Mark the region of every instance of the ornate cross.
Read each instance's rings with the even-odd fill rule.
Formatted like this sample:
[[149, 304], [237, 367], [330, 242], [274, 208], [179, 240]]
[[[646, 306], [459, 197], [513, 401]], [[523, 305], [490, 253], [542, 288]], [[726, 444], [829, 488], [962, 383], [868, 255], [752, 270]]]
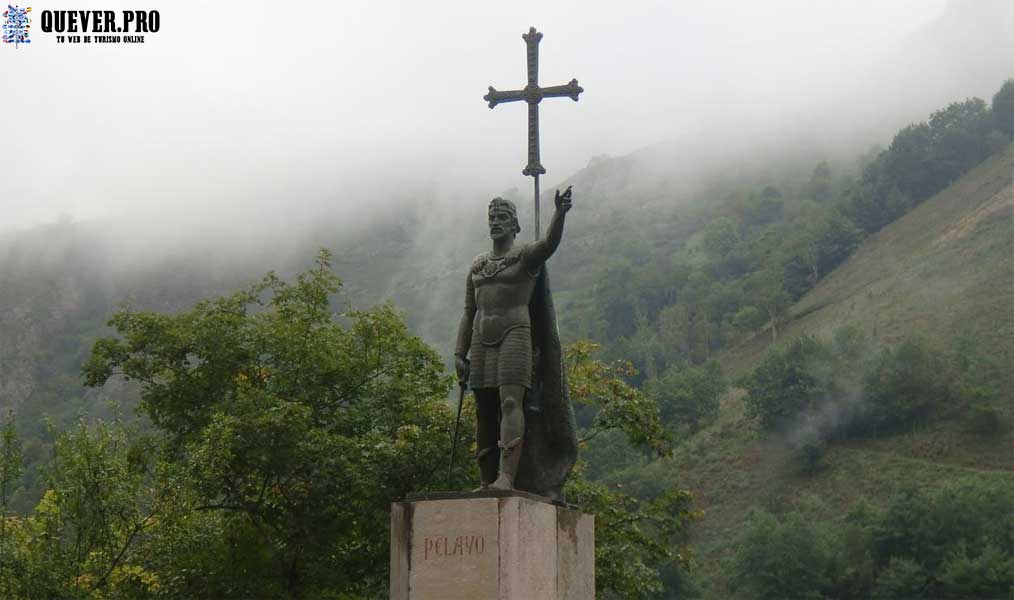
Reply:
[[568, 84], [541, 88], [538, 84], [538, 45], [544, 35], [531, 26], [528, 33], [522, 36], [527, 48], [527, 65], [528, 83], [524, 89], [518, 90], [498, 91], [490, 85], [488, 93], [483, 98], [492, 110], [498, 103], [525, 100], [528, 105], [528, 162], [522, 173], [526, 176], [532, 176], [534, 180], [535, 224], [535, 239], [540, 238], [539, 199], [539, 176], [547, 172], [540, 162], [538, 116], [538, 104], [543, 98], [554, 97], [569, 97], [576, 102], [583, 89], [574, 78]]

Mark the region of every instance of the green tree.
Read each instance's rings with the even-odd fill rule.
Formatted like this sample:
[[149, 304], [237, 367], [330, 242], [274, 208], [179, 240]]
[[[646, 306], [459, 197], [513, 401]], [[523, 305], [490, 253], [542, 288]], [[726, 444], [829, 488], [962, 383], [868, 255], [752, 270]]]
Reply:
[[873, 518], [871, 548], [878, 574], [875, 591], [879, 597], [1002, 597], [1008, 592], [1014, 568], [1014, 515], [1011, 511], [1011, 499], [1014, 495], [1014, 485], [1008, 480], [984, 481], [974, 477], [952, 480], [934, 492], [907, 485], [896, 492], [882, 512]]
[[815, 167], [807, 184], [806, 191], [807, 195], [817, 202], [822, 203], [830, 199], [832, 191], [832, 173], [829, 164], [825, 161], [820, 161]]
[[[660, 571], [669, 570], [685, 573], [691, 566], [691, 555], [687, 539], [687, 527], [701, 514], [692, 509], [693, 498], [689, 492], [671, 487], [650, 498], [638, 498], [622, 493], [618, 487], [586, 477], [587, 468], [580, 460], [567, 486], [568, 500], [595, 514], [596, 542], [596, 588], [607, 597], [630, 599], [649, 599], [664, 589]], [[657, 404], [624, 381], [634, 374], [632, 366], [624, 361], [605, 363], [592, 357], [598, 346], [592, 342], [578, 341], [565, 349], [571, 398], [579, 409], [589, 409], [594, 413], [590, 424], [579, 433], [582, 446], [592, 445], [600, 434], [623, 433], [627, 443], [637, 451], [659, 457], [671, 456], [672, 436], [662, 423]]]
[[736, 331], [742, 333], [752, 332], [762, 326], [767, 320], [763, 311], [755, 306], [749, 305], [741, 308], [733, 315], [729, 324]]
[[709, 223], [704, 230], [703, 246], [707, 252], [716, 258], [724, 258], [735, 246], [739, 241], [739, 227], [737, 222], [732, 217], [721, 217]]
[[0, 591], [4, 597], [11, 597], [14, 592], [14, 577], [23, 567], [19, 564], [16, 556], [18, 520], [9, 515], [11, 497], [24, 471], [24, 464], [21, 444], [16, 431], [13, 413], [10, 413], [0, 433]]
[[867, 401], [855, 424], [875, 435], [909, 426], [918, 419], [927, 417], [935, 407], [944, 405], [954, 396], [952, 370], [946, 356], [932, 348], [926, 341], [919, 338], [907, 338], [895, 348], [883, 350], [866, 373], [864, 379], [864, 394]]
[[753, 511], [742, 535], [733, 564], [733, 580], [739, 588], [744, 588], [751, 597], [768, 599], [799, 598], [822, 598], [833, 580], [833, 554], [825, 534], [816, 528], [798, 513], [792, 513], [783, 521], [764, 511]]
[[744, 226], [755, 228], [781, 220], [783, 214], [784, 204], [783, 196], [774, 186], [768, 185], [763, 188], [759, 194], [752, 194], [749, 199], [738, 207], [738, 213]]
[[884, 165], [882, 161], [875, 161], [864, 170], [861, 182], [850, 189], [845, 198], [843, 209], [850, 220], [867, 233], [874, 233], [910, 210], [914, 204], [910, 196], [903, 192], [899, 186], [883, 174]]
[[19, 584], [22, 597], [100, 597], [105, 591], [124, 598], [148, 597], [159, 590], [158, 577], [144, 567], [138, 544], [155, 522], [161, 508], [150, 480], [148, 453], [131, 441], [127, 428], [120, 423], [97, 422], [92, 426], [82, 420], [76, 427], [60, 436], [55, 442], [52, 460], [47, 469], [47, 490], [32, 515], [21, 527], [20, 561], [23, 568]]
[[785, 280], [787, 292], [794, 298], [799, 298], [807, 291], [813, 288], [821, 278], [842, 263], [858, 246], [862, 239], [862, 232], [846, 217], [838, 211], [833, 211], [815, 224], [804, 229], [789, 246], [789, 258], [785, 267]]
[[578, 503], [582, 509], [595, 514], [596, 560], [596, 589], [607, 598], [638, 600], [656, 597], [664, 589], [659, 570], [665, 568], [690, 569], [692, 555], [687, 544], [687, 526], [701, 514], [692, 509], [693, 496], [688, 492], [673, 488], [645, 503], [622, 493], [614, 487], [578, 476], [572, 479], [567, 486], [568, 500]]
[[[934, 143], [932, 152], [933, 162], [931, 168], [937, 176], [936, 188], [931, 191], [929, 196], [944, 188], [964, 173], [987, 158], [990, 152], [986, 137], [993, 128], [993, 120], [988, 107], [982, 99], [971, 98], [961, 102], [955, 102], [931, 115], [929, 121], [934, 137]], [[918, 199], [926, 199], [927, 195]]]
[[972, 552], [966, 544], [959, 544], [949, 555], [943, 564], [942, 572], [939, 577], [941, 590], [945, 598], [1002, 598], [1014, 591], [1014, 557], [991, 543]]
[[[982, 99], [971, 98], [961, 102], [955, 102], [933, 113], [927, 122], [912, 124], [899, 131], [889, 147], [863, 168], [860, 184], [851, 190], [845, 201], [844, 209], [852, 221], [868, 233], [875, 232], [902, 215], [912, 207], [940, 191], [969, 169], [988, 157], [992, 150], [989, 137], [995, 121]], [[1007, 102], [1001, 97], [1000, 104]]]
[[[84, 370], [87, 384], [99, 386], [115, 374], [141, 382], [141, 408], [166, 436], [167, 481], [185, 487], [187, 493], [175, 493], [177, 515], [214, 513], [205, 523], [218, 527], [218, 539], [233, 541], [211, 545], [222, 553], [210, 558], [230, 568], [217, 571], [184, 570], [187, 558], [172, 566], [175, 593], [306, 596], [324, 591], [376, 594], [386, 583], [388, 502], [409, 492], [467, 483], [465, 443], [454, 483], [442, 481], [452, 416], [445, 402], [451, 382], [438, 355], [407, 330], [399, 314], [390, 305], [332, 315], [329, 300], [342, 286], [330, 270], [330, 255], [322, 251], [315, 269], [299, 276], [293, 286], [269, 274], [261, 283], [231, 296], [198, 303], [193, 309], [173, 316], [122, 309], [110, 321], [122, 337], [99, 339]], [[184, 548], [198, 545], [199, 539], [161, 540]], [[206, 535], [189, 527], [176, 527], [179, 535]]]
[[571, 399], [578, 408], [587, 408], [593, 415], [590, 424], [581, 432], [579, 443], [586, 444], [602, 432], [613, 430], [621, 430], [635, 446], [648, 449], [657, 456], [669, 456], [672, 451], [672, 438], [661, 422], [657, 405], [638, 389], [631, 386], [624, 380], [636, 373], [632, 365], [624, 360], [607, 363], [592, 357], [600, 346], [590, 341], [579, 341], [565, 347], [565, 358]]
[[717, 417], [720, 398], [727, 388], [727, 384], [717, 361], [712, 360], [699, 367], [670, 367], [659, 378], [647, 381], [644, 387], [645, 394], [657, 403], [663, 420], [666, 424], [687, 426], [691, 431], [695, 431]]
[[874, 598], [886, 600], [892, 600], [900, 598], [919, 598], [923, 597], [927, 587], [928, 579], [927, 575], [916, 561], [902, 557], [893, 557], [887, 567], [877, 578], [873, 593]]
[[610, 340], [627, 336], [635, 331], [637, 326], [636, 309], [629, 293], [630, 289], [627, 284], [633, 280], [635, 276], [633, 267], [629, 263], [621, 262], [607, 267], [595, 288], [593, 292], [596, 298], [596, 303], [606, 324], [606, 335]]
[[992, 112], [994, 121], [997, 128], [1008, 135], [1014, 135], [1014, 79], [1007, 79], [992, 99]]
[[824, 374], [828, 348], [814, 337], [804, 336], [791, 340], [786, 346], [770, 351], [752, 372], [740, 380], [740, 385], [749, 392], [745, 400], [749, 413], [759, 418], [762, 426], [768, 429], [777, 429], [787, 424], [803, 412], [813, 409], [828, 391], [828, 381]]
[[791, 298], [784, 288], [782, 272], [773, 268], [768, 268], [761, 271], [756, 272], [748, 278], [744, 286], [746, 292], [750, 295], [753, 303], [765, 312], [771, 333], [772, 342], [776, 342], [778, 338], [778, 325], [787, 312], [791, 302]]

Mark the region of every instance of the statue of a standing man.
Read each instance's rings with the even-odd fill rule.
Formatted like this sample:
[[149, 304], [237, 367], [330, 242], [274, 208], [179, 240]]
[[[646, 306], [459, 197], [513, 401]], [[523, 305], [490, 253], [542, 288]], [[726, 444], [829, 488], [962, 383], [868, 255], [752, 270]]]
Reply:
[[455, 357], [458, 378], [468, 382], [475, 395], [477, 407], [477, 455], [482, 489], [520, 489], [562, 500], [564, 482], [576, 457], [576, 441], [573, 412], [569, 403], [559, 341], [544, 262], [555, 252], [562, 238], [565, 217], [572, 205], [570, 187], [562, 194], [555, 192], [555, 211], [544, 239], [525, 244], [514, 244], [520, 228], [514, 203], [495, 197], [488, 207], [488, 223], [493, 251], [478, 256], [473, 262], [466, 283], [465, 309], [459, 325]]

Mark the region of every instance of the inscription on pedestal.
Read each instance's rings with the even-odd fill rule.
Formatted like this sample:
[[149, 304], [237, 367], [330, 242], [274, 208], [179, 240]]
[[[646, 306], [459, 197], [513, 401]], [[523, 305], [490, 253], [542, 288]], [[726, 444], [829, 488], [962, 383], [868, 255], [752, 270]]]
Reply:
[[424, 560], [428, 560], [432, 557], [462, 557], [485, 553], [485, 538], [481, 535], [460, 535], [453, 538], [447, 536], [427, 537], [423, 539], [424, 555]]

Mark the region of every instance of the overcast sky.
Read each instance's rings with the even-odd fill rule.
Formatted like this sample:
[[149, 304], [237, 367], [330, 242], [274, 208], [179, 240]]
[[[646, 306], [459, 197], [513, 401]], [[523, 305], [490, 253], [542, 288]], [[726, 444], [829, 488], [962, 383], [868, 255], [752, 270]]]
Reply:
[[[504, 104], [491, 111], [481, 99], [487, 87], [518, 88], [526, 82], [523, 34], [531, 25], [541, 30], [540, 83], [553, 86], [577, 78], [585, 90], [578, 104], [564, 98], [541, 103], [542, 157], [550, 186], [600, 154], [620, 155], [654, 143], [719, 136], [772, 138], [788, 132], [834, 143], [870, 144], [877, 129], [925, 118], [928, 110], [969, 95], [989, 97], [1014, 70], [1013, 2], [928, 0], [709, 2], [474, 2], [212, 2], [151, 0], [141, 3], [38, 0], [33, 6], [32, 44], [20, 47], [0, 46], [2, 130], [0, 232], [50, 222], [65, 214], [76, 220], [130, 214], [159, 228], [199, 227], [201, 223], [310, 222], [324, 210], [353, 219], [359, 212], [425, 185], [450, 198], [489, 197], [508, 187], [530, 185], [520, 172], [525, 163], [526, 112], [522, 104]], [[144, 44], [56, 44], [55, 34], [38, 30], [43, 9], [159, 9], [162, 30], [146, 35]]]

